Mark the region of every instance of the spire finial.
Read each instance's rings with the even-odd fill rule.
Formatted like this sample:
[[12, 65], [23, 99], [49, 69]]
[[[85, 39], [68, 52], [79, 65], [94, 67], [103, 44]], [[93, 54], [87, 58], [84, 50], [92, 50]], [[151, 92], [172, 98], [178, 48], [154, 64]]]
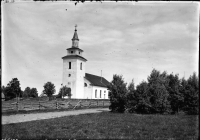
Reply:
[[77, 29], [76, 30], [77, 27], [77, 23], [75, 26], [75, 32]]

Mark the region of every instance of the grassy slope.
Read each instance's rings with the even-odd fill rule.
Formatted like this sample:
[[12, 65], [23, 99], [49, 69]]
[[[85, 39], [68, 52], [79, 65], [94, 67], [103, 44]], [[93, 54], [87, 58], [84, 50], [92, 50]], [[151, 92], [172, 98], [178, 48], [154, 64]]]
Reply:
[[180, 116], [172, 115], [148, 115], [126, 114], [119, 114], [107, 112], [101, 112], [103, 113], [92, 114], [88, 114], [76, 116], [72, 116], [53, 119], [36, 121], [29, 122], [16, 124], [2, 125], [2, 138], [25, 138], [23, 139], [32, 138], [43, 138], [85, 138], [102, 138], [100, 139], [109, 138], [135, 139], [153, 139], [157, 138], [162, 139], [170, 138], [187, 139], [197, 139], [197, 116], [192, 116], [178, 115]]

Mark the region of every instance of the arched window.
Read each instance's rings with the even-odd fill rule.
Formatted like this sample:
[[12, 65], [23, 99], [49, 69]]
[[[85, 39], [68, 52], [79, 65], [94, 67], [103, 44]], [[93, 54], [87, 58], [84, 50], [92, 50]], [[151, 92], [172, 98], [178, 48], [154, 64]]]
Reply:
[[97, 88], [95, 91], [95, 98], [97, 98]]
[[80, 63], [80, 70], [82, 70], [82, 63]]
[[71, 77], [71, 74], [69, 74], [68, 77]]
[[70, 52], [73, 53], [73, 51]]
[[100, 99], [101, 97], [101, 89], [100, 91]]
[[87, 87], [87, 83], [84, 83], [84, 86]]

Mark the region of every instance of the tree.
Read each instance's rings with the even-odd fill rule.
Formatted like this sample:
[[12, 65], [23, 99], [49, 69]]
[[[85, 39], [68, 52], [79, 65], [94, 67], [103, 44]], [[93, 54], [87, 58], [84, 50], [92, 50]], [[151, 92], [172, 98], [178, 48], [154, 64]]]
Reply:
[[66, 87], [68, 86], [64, 86], [62, 87], [61, 87], [58, 95], [57, 98], [65, 98], [63, 97], [68, 96], [70, 99], [72, 94], [71, 93], [71, 88]]
[[17, 78], [13, 78], [7, 85], [4, 89], [5, 99], [5, 100], [9, 100], [17, 97], [21, 97], [22, 95], [21, 86], [20, 88], [20, 83]]
[[35, 97], [33, 98], [38, 97], [38, 92], [36, 88], [32, 88], [30, 91], [30, 95], [28, 96], [33, 97]]
[[187, 81], [182, 81], [182, 88], [181, 92], [182, 91], [184, 95], [184, 105], [183, 110], [188, 114], [199, 114], [199, 110], [198, 112], [199, 106], [198, 104], [199, 100], [199, 79], [196, 74], [197, 73], [193, 73], [193, 75], [189, 77]]
[[123, 113], [125, 111], [126, 97], [127, 91], [126, 84], [123, 79], [121, 75], [115, 75], [117, 74], [113, 75], [113, 79], [108, 87], [109, 92], [110, 102], [111, 103], [109, 107], [109, 109], [113, 112], [119, 112]]
[[38, 92], [36, 88], [34, 88], [26, 87], [23, 93], [23, 97], [25, 98], [30, 97], [38, 97]]
[[181, 86], [180, 85], [180, 81], [177, 73], [176, 75], [171, 74], [166, 77], [169, 79], [169, 83], [167, 89], [169, 93], [169, 99], [172, 111], [172, 113], [178, 113], [181, 108], [182, 110], [184, 98], [182, 93], [180, 91]]
[[165, 72], [161, 73], [158, 71], [154, 69], [153, 69], [149, 77], [148, 78], [148, 93], [149, 91], [151, 105], [154, 113], [161, 113], [168, 112], [170, 109], [170, 103], [168, 99], [169, 95], [168, 91], [167, 90], [168, 84], [167, 73]]
[[151, 96], [149, 90], [148, 83], [144, 81], [142, 81], [136, 88], [135, 96], [135, 100], [137, 100], [136, 112], [138, 113], [147, 114], [152, 113], [152, 106], [150, 100]]
[[46, 94], [49, 98], [54, 94], [55, 94], [56, 91], [55, 88], [54, 84], [50, 82], [46, 82], [48, 83], [45, 83], [43, 87], [44, 87], [43, 94]]
[[23, 97], [25, 98], [30, 97], [31, 88], [30, 87], [26, 87], [23, 93]]
[[132, 113], [135, 112], [137, 105], [138, 102], [137, 101], [136, 95], [134, 94], [136, 94], [135, 89], [135, 85], [133, 79], [132, 82], [128, 85], [128, 89], [126, 97], [126, 110], [127, 108], [128, 112]]

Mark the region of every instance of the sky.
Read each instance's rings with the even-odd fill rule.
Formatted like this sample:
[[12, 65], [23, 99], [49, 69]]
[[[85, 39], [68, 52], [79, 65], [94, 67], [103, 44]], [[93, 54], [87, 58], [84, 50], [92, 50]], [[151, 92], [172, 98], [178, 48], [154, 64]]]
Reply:
[[67, 55], [67, 48], [72, 47], [72, 39], [74, 32], [74, 27], [77, 23], [77, 30], [79, 38], [79, 48], [84, 50], [83, 55], [88, 61], [86, 63], [86, 73], [101, 76], [101, 69], [103, 77], [110, 81], [112, 80], [114, 74], [122, 75], [128, 85], [134, 78], [134, 83], [137, 85], [143, 81], [147, 81], [147, 78], [153, 69], [159, 70], [161, 72], [165, 71], [169, 74], [179, 74], [180, 79], [183, 77], [188, 78], [195, 71], [198, 75], [199, 46], [198, 34], [199, 28], [199, 4], [192, 2], [126, 2], [87, 2], [75, 4], [75, 2], [48, 2], [24, 2], [2, 3], [2, 83], [5, 87], [12, 78], [17, 78], [20, 82], [22, 91], [27, 87], [36, 88], [41, 95], [45, 83], [49, 81], [53, 83], [56, 87], [57, 94], [62, 83], [63, 63], [62, 57]]

